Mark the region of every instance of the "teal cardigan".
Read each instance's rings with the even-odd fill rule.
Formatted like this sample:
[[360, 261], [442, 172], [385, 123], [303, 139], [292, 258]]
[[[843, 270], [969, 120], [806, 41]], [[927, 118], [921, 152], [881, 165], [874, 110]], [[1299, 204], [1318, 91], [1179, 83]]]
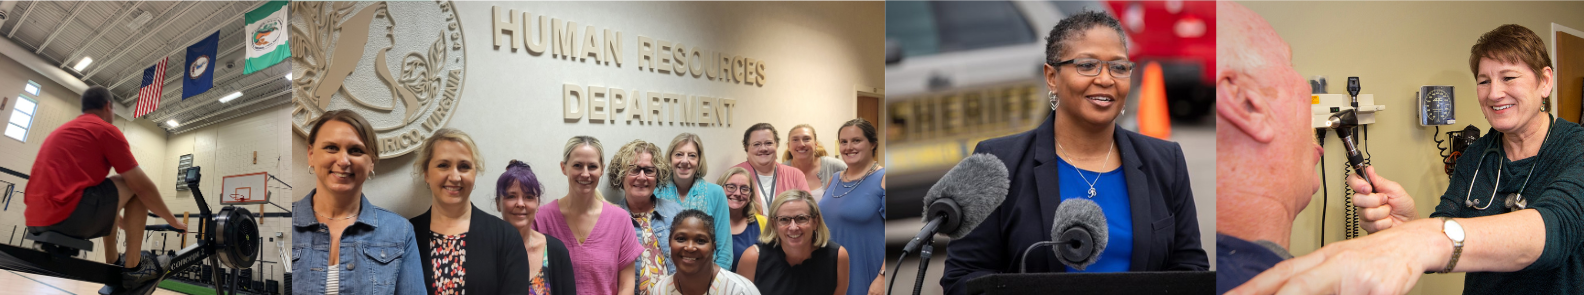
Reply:
[[[1478, 139], [1465, 150], [1456, 165], [1449, 186], [1431, 217], [1473, 218], [1513, 212], [1502, 204], [1506, 195], [1523, 190], [1522, 194], [1528, 201], [1527, 208], [1537, 210], [1541, 215], [1546, 234], [1543, 253], [1532, 264], [1517, 272], [1469, 272], [1465, 277], [1464, 294], [1582, 294], [1584, 288], [1584, 249], [1584, 126], [1564, 120], [1558, 120], [1553, 125], [1537, 156], [1513, 161], [1506, 160], [1505, 149], [1498, 148], [1500, 132], [1492, 132]], [[1494, 204], [1483, 211], [1465, 206], [1465, 198], [1477, 199], [1482, 205], [1490, 201], [1493, 188], [1497, 194]], [[1474, 179], [1476, 167], [1479, 175], [1470, 195], [1469, 185]], [[1494, 188], [1498, 172], [1502, 174], [1500, 186]], [[1482, 158], [1488, 148], [1496, 151]]]
[[656, 189], [655, 196], [681, 203], [684, 209], [696, 209], [702, 211], [715, 218], [714, 222], [715, 228], [715, 242], [716, 248], [714, 254], [716, 264], [723, 268], [729, 269], [732, 265], [733, 250], [730, 226], [729, 210], [723, 187], [719, 185], [707, 182], [700, 179], [696, 179], [685, 201], [681, 200], [678, 196], [677, 187], [672, 183], [668, 182]]

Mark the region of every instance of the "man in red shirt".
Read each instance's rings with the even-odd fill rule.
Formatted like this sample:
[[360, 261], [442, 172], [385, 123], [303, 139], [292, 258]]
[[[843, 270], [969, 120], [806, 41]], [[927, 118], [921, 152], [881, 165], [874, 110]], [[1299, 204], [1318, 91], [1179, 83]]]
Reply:
[[[93, 86], [82, 94], [82, 114], [51, 132], [42, 145], [31, 170], [31, 177], [25, 190], [25, 215], [29, 232], [37, 233], [51, 231], [82, 239], [104, 237], [107, 263], [115, 264], [116, 243], [113, 224], [119, 223], [129, 238], [126, 242], [127, 256], [123, 278], [123, 285], [135, 286], [154, 278], [161, 270], [151, 257], [140, 255], [141, 245], [147, 212], [151, 212], [163, 218], [174, 227], [185, 231], [186, 225], [176, 219], [164, 203], [153, 181], [140, 169], [123, 134], [112, 124], [114, 116], [110, 93], [105, 87]], [[107, 177], [112, 167], [118, 174]], [[124, 219], [118, 215], [124, 207]]]

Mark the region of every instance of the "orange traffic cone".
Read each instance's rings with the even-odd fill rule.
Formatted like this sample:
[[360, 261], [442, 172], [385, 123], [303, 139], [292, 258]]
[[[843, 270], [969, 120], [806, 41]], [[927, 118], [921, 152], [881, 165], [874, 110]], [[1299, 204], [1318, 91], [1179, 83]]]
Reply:
[[1169, 140], [1171, 133], [1171, 125], [1168, 111], [1162, 69], [1158, 63], [1151, 61], [1145, 66], [1142, 78], [1142, 86], [1140, 92], [1139, 113], [1138, 117], [1139, 131], [1142, 134], [1164, 140]]

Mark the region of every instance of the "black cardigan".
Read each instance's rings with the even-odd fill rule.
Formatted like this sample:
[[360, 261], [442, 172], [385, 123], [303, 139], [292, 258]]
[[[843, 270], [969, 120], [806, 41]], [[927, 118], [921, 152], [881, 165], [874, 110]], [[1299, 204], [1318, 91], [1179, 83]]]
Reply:
[[[471, 259], [466, 259], [463, 266], [467, 271], [465, 279], [467, 294], [529, 294], [529, 285], [522, 280], [513, 280], [505, 279], [515, 276], [526, 276], [531, 271], [528, 265], [527, 254], [520, 235], [514, 227], [497, 217], [482, 211], [473, 205], [468, 234], [463, 239]], [[434, 266], [431, 260], [431, 211], [426, 212], [410, 219], [416, 237], [424, 273], [425, 286], [430, 294], [434, 294], [436, 290], [434, 286]]]
[[569, 251], [563, 243], [563, 242], [549, 235], [544, 235], [546, 239], [545, 243], [548, 250], [548, 256], [542, 259], [548, 259], [550, 264], [550, 270], [546, 275], [552, 295], [576, 295], [575, 274], [574, 270], [575, 266], [571, 263]]

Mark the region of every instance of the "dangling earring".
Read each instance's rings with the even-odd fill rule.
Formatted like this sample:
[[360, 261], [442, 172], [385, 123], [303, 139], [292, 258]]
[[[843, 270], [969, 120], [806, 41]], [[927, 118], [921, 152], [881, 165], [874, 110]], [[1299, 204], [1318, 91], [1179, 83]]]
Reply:
[[1058, 98], [1054, 91], [1048, 91], [1050, 106], [1051, 104], [1051, 110], [1054, 111], [1058, 108], [1059, 104]]
[[369, 180], [375, 179], [374, 178], [376, 174], [375, 171], [371, 169], [369, 173], [368, 181]]

